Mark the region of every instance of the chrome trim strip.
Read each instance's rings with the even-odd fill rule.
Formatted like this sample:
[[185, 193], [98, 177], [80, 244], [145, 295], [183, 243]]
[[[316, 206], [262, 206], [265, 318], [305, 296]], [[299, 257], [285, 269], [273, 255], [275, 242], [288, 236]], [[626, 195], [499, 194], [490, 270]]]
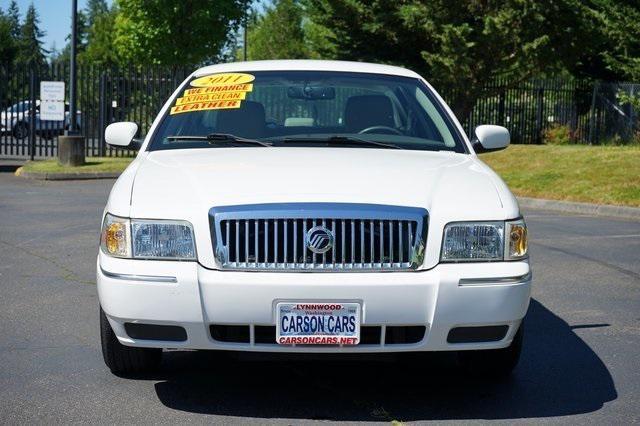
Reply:
[[526, 274], [518, 276], [508, 277], [499, 277], [477, 278], [465, 278], [459, 280], [459, 285], [462, 286], [474, 285], [495, 284], [519, 284], [524, 283], [532, 279], [532, 273], [531, 271]]
[[125, 274], [115, 273], [107, 271], [100, 267], [100, 270], [103, 275], [110, 278], [131, 281], [157, 282], [172, 283], [177, 283], [177, 277], [169, 276], [153, 276], [147, 275]]

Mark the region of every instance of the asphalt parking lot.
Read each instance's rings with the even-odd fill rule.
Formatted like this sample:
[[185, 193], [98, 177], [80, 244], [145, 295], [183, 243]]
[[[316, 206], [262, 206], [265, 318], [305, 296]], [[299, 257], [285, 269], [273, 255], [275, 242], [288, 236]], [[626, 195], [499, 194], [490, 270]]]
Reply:
[[372, 421], [382, 422], [444, 420], [468, 422], [494, 420], [529, 423], [535, 420], [572, 423], [639, 423], [640, 417], [640, 222], [571, 215], [531, 210], [524, 212], [530, 229], [534, 284], [533, 297], [526, 322], [524, 354], [512, 378], [505, 382], [490, 384], [460, 376], [449, 357], [439, 355], [401, 361], [335, 360], [324, 361], [276, 359], [265, 361], [231, 358], [220, 354], [171, 352], [164, 358], [162, 371], [147, 377], [124, 379], [111, 375], [102, 362], [99, 343], [98, 304], [94, 277], [100, 215], [113, 181], [38, 182], [22, 179], [0, 172], [0, 423], [201, 423], [302, 423], [321, 419], [339, 422]]

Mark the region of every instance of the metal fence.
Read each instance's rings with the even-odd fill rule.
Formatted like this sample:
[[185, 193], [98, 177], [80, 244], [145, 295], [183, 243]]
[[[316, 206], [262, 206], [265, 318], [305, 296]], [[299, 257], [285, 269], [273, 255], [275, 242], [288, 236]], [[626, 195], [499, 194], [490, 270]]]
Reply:
[[[640, 85], [625, 83], [606, 83], [581, 81], [566, 79], [532, 80], [513, 85], [508, 81], [497, 79], [487, 83], [484, 92], [468, 117], [459, 117], [469, 135], [478, 124], [496, 124], [505, 126], [510, 130], [513, 143], [533, 144], [542, 143], [544, 131], [555, 126], [566, 126], [575, 143], [601, 144], [613, 139], [620, 143], [637, 142], [640, 138], [638, 122], [639, 114], [630, 106], [619, 103], [619, 93], [640, 94]], [[128, 120], [139, 123], [142, 135], [146, 132], [164, 102], [193, 69], [180, 67], [102, 68], [94, 66], [78, 66], [78, 113], [81, 132], [86, 138], [86, 156], [109, 156], [132, 155], [128, 152], [111, 148], [104, 142], [104, 129], [111, 122]], [[36, 68], [0, 65], [0, 110], [1, 114], [0, 157], [28, 157], [43, 158], [57, 155], [57, 139], [69, 122], [48, 122], [39, 120], [40, 81], [52, 80], [68, 82], [68, 67], [59, 65]], [[451, 92], [446, 88], [438, 88], [447, 101], [451, 98]], [[263, 101], [275, 103], [278, 99], [267, 99]]]
[[513, 143], [530, 144], [543, 144], [543, 135], [548, 129], [564, 125], [568, 131], [570, 139], [575, 143], [598, 145], [608, 143], [640, 143], [640, 130], [639, 111], [635, 111], [632, 105], [620, 103], [619, 93], [626, 93], [631, 96], [640, 95], [640, 84], [608, 82], [594, 82], [565, 79], [532, 80], [513, 85], [504, 80], [497, 79], [485, 85], [485, 95], [479, 99], [469, 117], [463, 121], [466, 130], [470, 136], [476, 126], [482, 124], [495, 124], [507, 127], [510, 131]]
[[[134, 121], [139, 124], [143, 135], [147, 132], [153, 120], [165, 101], [192, 70], [180, 68], [155, 67], [137, 68], [103, 68], [92, 66], [78, 66], [77, 97], [78, 122], [81, 134], [86, 137], [86, 156], [121, 156], [132, 155], [129, 151], [110, 148], [104, 141], [104, 130], [108, 124], [118, 121]], [[67, 66], [51, 66], [40, 69], [34, 68], [18, 68], [0, 65], [0, 123], [2, 127], [0, 138], [0, 157], [49, 157], [57, 155], [57, 138], [68, 126], [68, 117], [62, 122], [41, 121], [39, 115], [40, 81], [68, 81], [69, 71]]]

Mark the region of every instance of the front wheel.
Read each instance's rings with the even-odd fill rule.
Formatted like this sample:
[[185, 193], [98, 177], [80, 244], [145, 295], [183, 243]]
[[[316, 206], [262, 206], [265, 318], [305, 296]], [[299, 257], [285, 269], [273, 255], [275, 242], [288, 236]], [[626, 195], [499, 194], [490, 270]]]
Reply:
[[16, 139], [21, 140], [27, 138], [29, 135], [29, 127], [27, 123], [23, 122], [19, 122], [14, 126], [13, 131], [13, 135]]
[[522, 349], [523, 339], [523, 324], [521, 324], [513, 339], [512, 343], [508, 347], [500, 349], [484, 350], [476, 350], [462, 351], [458, 352], [458, 363], [462, 369], [473, 376], [500, 378], [509, 376], [518, 363]]
[[121, 375], [138, 374], [152, 371], [158, 367], [161, 361], [162, 353], [162, 349], [152, 348], [139, 348], [122, 345], [118, 340], [110, 325], [102, 308], [100, 308], [100, 317], [101, 339], [103, 357], [105, 363], [112, 373]]

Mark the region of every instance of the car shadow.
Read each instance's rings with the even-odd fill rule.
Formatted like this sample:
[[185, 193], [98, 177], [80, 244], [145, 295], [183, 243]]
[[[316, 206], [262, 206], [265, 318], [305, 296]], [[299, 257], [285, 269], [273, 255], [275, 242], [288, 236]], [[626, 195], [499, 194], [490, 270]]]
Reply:
[[522, 358], [513, 375], [504, 381], [490, 382], [467, 377], [458, 370], [451, 354], [429, 354], [425, 356], [400, 356], [394, 362], [362, 359], [301, 360], [275, 357], [264, 360], [243, 359], [216, 352], [170, 352], [165, 354], [162, 372], [148, 379], [156, 380], [155, 389], [160, 400], [166, 407], [195, 413], [257, 418], [317, 419], [344, 421], [403, 421], [453, 419], [509, 419], [559, 416], [592, 412], [602, 407], [604, 403], [616, 399], [617, 394], [611, 375], [597, 354], [574, 333], [572, 327], [537, 301], [532, 299], [525, 325], [525, 340]]

